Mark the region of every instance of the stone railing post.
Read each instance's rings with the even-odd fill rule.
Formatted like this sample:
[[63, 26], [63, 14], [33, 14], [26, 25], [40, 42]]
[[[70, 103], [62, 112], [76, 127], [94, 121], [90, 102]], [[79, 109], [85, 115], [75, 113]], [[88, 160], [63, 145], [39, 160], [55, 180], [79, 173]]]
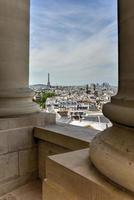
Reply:
[[98, 135], [92, 142], [90, 152], [90, 156], [93, 163], [99, 171], [103, 174], [109, 179], [128, 190], [134, 192], [134, 0], [118, 0], [118, 9], [119, 39], [119, 87], [118, 94], [114, 97], [112, 99], [111, 103], [106, 104], [103, 109], [104, 115], [110, 119], [113, 123], [113, 127], [106, 130]]
[[30, 9], [30, 0], [0, 0], [0, 117], [13, 116], [32, 113], [39, 111], [39, 110], [36, 104], [32, 102], [33, 92], [29, 88], [29, 39]]

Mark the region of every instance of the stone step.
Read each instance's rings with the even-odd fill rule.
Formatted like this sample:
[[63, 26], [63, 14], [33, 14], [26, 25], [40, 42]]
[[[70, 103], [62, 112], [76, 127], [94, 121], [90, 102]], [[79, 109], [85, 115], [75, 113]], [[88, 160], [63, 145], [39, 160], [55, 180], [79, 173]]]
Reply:
[[41, 200], [42, 198], [41, 183], [39, 180], [34, 181], [30, 182], [25, 185], [20, 187], [13, 191], [1, 197], [0, 196], [0, 200]]
[[95, 168], [92, 164], [89, 158], [89, 149], [83, 149], [85, 150], [81, 150], [62, 154], [58, 155], [50, 156], [47, 161], [47, 179], [44, 181], [43, 186], [43, 200], [53, 200], [53, 196], [55, 200], [64, 200], [62, 199], [69, 200], [133, 200], [134, 196], [130, 192], [126, 192], [122, 189], [111, 183], [102, 176]]

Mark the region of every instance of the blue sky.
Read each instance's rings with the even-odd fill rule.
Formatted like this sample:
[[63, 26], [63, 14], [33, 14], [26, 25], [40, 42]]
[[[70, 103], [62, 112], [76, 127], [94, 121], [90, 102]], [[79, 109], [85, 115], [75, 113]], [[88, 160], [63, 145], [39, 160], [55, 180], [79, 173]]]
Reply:
[[108, 82], [113, 85], [117, 85], [117, 27], [116, 0], [31, 0], [31, 31], [30, 36], [31, 40], [30, 43], [30, 84], [45, 83], [47, 82], [47, 77], [48, 71], [51, 75], [51, 82], [55, 85], [81, 85], [96, 82], [102, 83], [103, 82]]

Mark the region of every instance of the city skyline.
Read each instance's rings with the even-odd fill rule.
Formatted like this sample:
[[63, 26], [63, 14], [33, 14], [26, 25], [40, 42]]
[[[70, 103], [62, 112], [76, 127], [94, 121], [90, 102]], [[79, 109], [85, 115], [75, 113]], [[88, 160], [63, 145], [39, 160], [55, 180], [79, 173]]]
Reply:
[[82, 85], [94, 82], [108, 82], [112, 85], [117, 85], [117, 19], [115, 10], [116, 4], [116, 0], [111, 0], [110, 2], [97, 0], [95, 1], [68, 0], [70, 1], [60, 0], [55, 1], [53, 0], [48, 0], [46, 3], [42, 0], [37, 1], [33, 0], [31, 2], [31, 35], [30, 58], [30, 84], [46, 83], [45, 82], [48, 73], [49, 71], [52, 77], [51, 82], [55, 85]]
[[83, 84], [79, 84], [73, 85], [75, 84], [68, 85], [70, 84], [64, 85], [66, 84], [59, 85], [61, 84], [55, 84], [51, 82], [51, 75], [48, 71], [47, 76], [46, 78], [45, 76], [45, 82], [40, 83], [30, 84], [30, 86], [38, 85], [42, 85], [47, 86], [51, 88], [52, 87], [57, 87], [55, 86], [63, 87], [61, 86], [66, 87], [82, 87], [80, 86], [84, 87], [85, 85], [85, 87], [90, 86], [96, 84], [94, 85], [99, 85], [100, 86], [104, 84], [109, 84], [109, 86], [118, 87], [118, 83], [117, 85], [110, 85], [110, 83], [108, 82], [90, 82]]

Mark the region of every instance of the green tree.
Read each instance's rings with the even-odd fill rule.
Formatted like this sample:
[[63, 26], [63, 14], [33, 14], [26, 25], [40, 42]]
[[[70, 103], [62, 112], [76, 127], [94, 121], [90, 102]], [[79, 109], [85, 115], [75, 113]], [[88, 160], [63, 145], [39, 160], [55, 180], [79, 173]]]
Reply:
[[53, 97], [56, 96], [54, 92], [42, 92], [40, 95], [40, 99], [37, 103], [39, 104], [42, 109], [46, 107], [45, 106], [47, 98]]

